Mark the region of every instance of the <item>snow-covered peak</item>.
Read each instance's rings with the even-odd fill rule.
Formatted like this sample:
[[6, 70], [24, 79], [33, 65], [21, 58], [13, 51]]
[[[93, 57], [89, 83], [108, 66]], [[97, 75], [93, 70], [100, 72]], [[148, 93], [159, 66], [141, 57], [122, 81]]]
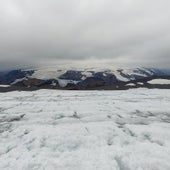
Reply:
[[[45, 67], [37, 68], [29, 70], [14, 70], [9, 72], [5, 74], [0, 74], [0, 84], [7, 84], [13, 86], [27, 87], [48, 88], [57, 88], [61, 89], [65, 88], [72, 89], [87, 89], [91, 88], [95, 89], [102, 86], [113, 89], [117, 88], [121, 89], [125, 87], [125, 84], [131, 83], [142, 82], [145, 84], [148, 81], [155, 78], [161, 78], [168, 75], [167, 72], [162, 71], [158, 69], [148, 68], [134, 68], [108, 67], [97, 67], [99, 68], [93, 67], [94, 68], [86, 67], [78, 68], [78, 67], [74, 69], [70, 67], [66, 68], [58, 67]], [[170, 78], [170, 73], [169, 76]]]
[[[29, 77], [34, 78], [46, 80], [51, 79], [56, 79], [60, 78], [65, 74], [67, 74], [65, 77], [65, 79], [70, 79], [77, 74], [81, 74], [82, 75], [80, 79], [81, 80], [82, 80], [88, 77], [92, 77], [96, 75], [98, 73], [103, 73], [103, 76], [106, 76], [111, 74], [115, 76], [118, 79], [116, 80], [125, 81], [133, 80], [137, 77], [145, 77], [153, 75], [158, 73], [159, 71], [154, 69], [140, 68], [133, 69], [129, 68], [124, 69], [120, 68], [115, 68], [115, 67], [111, 69], [112, 68], [89, 68], [77, 69], [79, 68], [73, 69], [59, 69], [56, 67], [45, 67], [47, 68], [42, 68], [36, 69], [32, 75]], [[67, 73], [69, 72], [69, 75]], [[72, 75], [71, 73], [72, 71]], [[64, 79], [63, 77], [62, 79]]]

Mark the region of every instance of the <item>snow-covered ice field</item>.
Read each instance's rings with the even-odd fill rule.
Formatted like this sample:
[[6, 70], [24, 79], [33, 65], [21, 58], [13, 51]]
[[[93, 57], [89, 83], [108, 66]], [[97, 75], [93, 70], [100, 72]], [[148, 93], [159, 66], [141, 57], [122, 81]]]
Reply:
[[170, 90], [146, 89], [135, 89], [137, 90], [119, 91], [68, 91], [42, 90], [31, 92], [16, 92], [0, 93], [0, 170], [170, 170]]

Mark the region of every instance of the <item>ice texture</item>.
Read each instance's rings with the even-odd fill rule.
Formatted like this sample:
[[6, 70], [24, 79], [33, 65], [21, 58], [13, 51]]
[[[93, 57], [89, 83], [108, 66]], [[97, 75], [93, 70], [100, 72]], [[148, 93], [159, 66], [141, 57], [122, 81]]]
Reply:
[[16, 92], [0, 93], [0, 170], [170, 170], [170, 90], [150, 89], [133, 89], [125, 91], [70, 91], [48, 90], [42, 90], [30, 92]]

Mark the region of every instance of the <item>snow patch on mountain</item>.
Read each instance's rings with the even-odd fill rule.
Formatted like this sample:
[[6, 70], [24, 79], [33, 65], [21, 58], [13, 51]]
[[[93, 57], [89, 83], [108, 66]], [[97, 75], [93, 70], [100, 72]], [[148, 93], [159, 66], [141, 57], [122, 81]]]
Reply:
[[156, 79], [148, 81], [149, 84], [170, 84], [170, 80], [164, 79]]
[[34, 73], [29, 77], [33, 78], [42, 79], [44, 80], [55, 79], [59, 77], [67, 71], [65, 70], [58, 70], [54, 69], [56, 70], [51, 69], [53, 70], [49, 69], [41, 69], [39, 70], [35, 70]]
[[10, 87], [10, 85], [6, 85], [0, 84], [0, 87]]

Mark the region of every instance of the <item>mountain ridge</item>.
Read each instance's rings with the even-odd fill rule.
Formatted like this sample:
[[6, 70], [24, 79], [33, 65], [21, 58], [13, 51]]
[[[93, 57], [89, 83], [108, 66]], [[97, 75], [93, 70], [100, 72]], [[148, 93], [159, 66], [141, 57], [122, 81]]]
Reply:
[[47, 68], [25, 69], [21, 69], [13, 70], [6, 72], [0, 72], [0, 85], [8, 85], [8, 87], [0, 87], [1, 91], [7, 89], [25, 90], [44, 89], [42, 88], [52, 89], [85, 90], [93, 90], [97, 89], [110, 90], [119, 90], [124, 89], [144, 87], [149, 88], [170, 88], [170, 84], [150, 84], [149, 81], [156, 79], [161, 79], [170, 80], [170, 70], [164, 70], [152, 68], [146, 68], [142, 67], [134, 68], [125, 68], [107, 69], [99, 68], [95, 69], [95, 68], [76, 69], [70, 68], [72, 69], [59, 69], [54, 67], [52, 68]]

